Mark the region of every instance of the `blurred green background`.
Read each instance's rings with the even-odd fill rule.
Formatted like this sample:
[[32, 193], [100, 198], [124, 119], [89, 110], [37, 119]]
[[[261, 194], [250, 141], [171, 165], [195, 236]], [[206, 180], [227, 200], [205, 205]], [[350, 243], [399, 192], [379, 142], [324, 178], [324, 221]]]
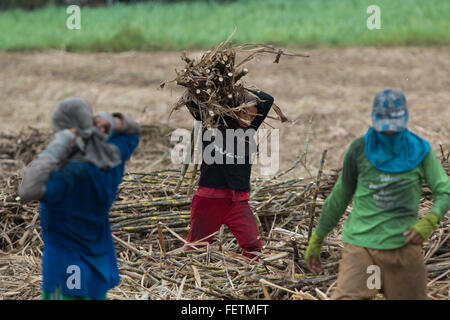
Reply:
[[[4, 0], [0, 17], [0, 50], [12, 51], [58, 49], [70, 51], [104, 51], [197, 49], [210, 47], [224, 40], [236, 29], [233, 43], [262, 42], [278, 45], [300, 47], [331, 46], [361, 46], [448, 45], [450, 41], [450, 1], [445, 0], [265, 0], [215, 1], [127, 1], [136, 3], [116, 2], [110, 6], [105, 6], [105, 1], [65, 1], [81, 4], [81, 30], [69, 30], [65, 24], [69, 16], [66, 12], [67, 5], [64, 0]], [[381, 8], [381, 30], [369, 30], [365, 24], [368, 18], [367, 7], [374, 4]]]

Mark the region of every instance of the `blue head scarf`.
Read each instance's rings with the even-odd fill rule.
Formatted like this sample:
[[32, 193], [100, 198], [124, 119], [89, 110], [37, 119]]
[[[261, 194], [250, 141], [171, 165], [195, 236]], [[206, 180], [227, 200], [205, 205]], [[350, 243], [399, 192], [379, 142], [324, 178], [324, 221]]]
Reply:
[[[365, 154], [373, 166], [382, 171], [392, 173], [397, 173], [411, 170], [417, 166], [425, 157], [431, 149], [430, 144], [425, 140], [407, 129], [408, 113], [405, 96], [400, 92], [392, 89], [388, 89], [378, 93], [375, 97], [373, 105], [372, 118], [373, 126], [367, 132], [365, 136]], [[395, 134], [387, 134], [383, 131], [395, 131]]]

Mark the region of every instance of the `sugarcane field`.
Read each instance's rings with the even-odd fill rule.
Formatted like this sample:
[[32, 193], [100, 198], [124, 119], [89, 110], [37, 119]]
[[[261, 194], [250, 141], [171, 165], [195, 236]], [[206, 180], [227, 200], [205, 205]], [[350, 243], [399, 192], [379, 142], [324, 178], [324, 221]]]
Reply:
[[[319, 3], [345, 16], [360, 31], [347, 36], [318, 28], [327, 35], [320, 38], [309, 15], [319, 15], [322, 6], [299, 1], [234, 1], [23, 1], [10, 1], [0, 6], [0, 27], [11, 23], [10, 34], [0, 35], [0, 300], [237, 300], [242, 301], [309, 300], [450, 300], [450, 97], [449, 84], [450, 57], [447, 19], [438, 14], [450, 10], [446, 1], [417, 1], [416, 11], [383, 0], [376, 7], [381, 10], [382, 28], [371, 29], [371, 0], [345, 7], [323, 0]], [[413, 35], [396, 33], [397, 24], [389, 24], [390, 10], [404, 10], [404, 15], [434, 21], [435, 29], [412, 29]], [[226, 306], [225, 315], [268, 315], [265, 305], [255, 305], [250, 309]], [[183, 304], [176, 314], [213, 316], [214, 311]], [[111, 37], [106, 36], [115, 26], [111, 12], [129, 21]], [[51, 24], [51, 29], [26, 29], [24, 20]], [[289, 16], [301, 4], [306, 8], [297, 26]], [[336, 29], [347, 30], [340, 18], [330, 18]], [[235, 17], [232, 24], [222, 21], [227, 14]], [[294, 28], [306, 28], [294, 37]], [[78, 20], [82, 28], [69, 28]], [[248, 8], [254, 13], [236, 14]], [[359, 10], [363, 19], [353, 18]]]

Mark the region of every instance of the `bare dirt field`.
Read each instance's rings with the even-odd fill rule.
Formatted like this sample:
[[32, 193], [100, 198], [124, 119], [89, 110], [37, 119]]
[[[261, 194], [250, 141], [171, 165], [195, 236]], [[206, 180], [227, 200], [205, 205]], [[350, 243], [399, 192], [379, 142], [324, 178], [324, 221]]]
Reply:
[[[272, 63], [273, 57], [263, 57], [248, 66], [250, 73], [246, 78], [246, 82], [272, 94], [276, 102], [294, 123], [284, 124], [269, 119], [268, 124], [280, 129], [280, 169], [287, 167], [301, 153], [306, 136], [308, 119], [313, 118], [312, 134], [308, 151], [307, 166], [313, 175], [318, 166], [323, 148], [328, 150], [326, 168], [335, 168], [340, 166], [346, 148], [353, 139], [365, 133], [371, 123], [370, 115], [372, 100], [376, 92], [386, 88], [395, 88], [405, 92], [410, 110], [410, 129], [430, 141], [435, 151], [440, 153], [439, 143], [447, 151], [450, 147], [450, 114], [449, 110], [450, 100], [449, 86], [450, 54], [448, 47], [435, 48], [362, 48], [330, 49], [322, 48], [310, 50], [311, 58], [297, 58], [283, 57], [279, 65]], [[144, 124], [159, 122], [174, 128], [180, 127], [191, 128], [193, 121], [186, 110], [175, 112], [169, 120], [170, 107], [180, 96], [182, 89], [175, 86], [161, 90], [158, 84], [174, 77], [174, 69], [182, 66], [178, 52], [160, 52], [150, 53], [130, 52], [119, 54], [98, 53], [94, 54], [77, 54], [54, 51], [39, 53], [0, 53], [0, 133], [15, 133], [28, 126], [48, 129], [51, 110], [58, 101], [68, 96], [80, 96], [89, 101], [97, 111], [122, 111]], [[301, 167], [299, 174], [306, 174]]]

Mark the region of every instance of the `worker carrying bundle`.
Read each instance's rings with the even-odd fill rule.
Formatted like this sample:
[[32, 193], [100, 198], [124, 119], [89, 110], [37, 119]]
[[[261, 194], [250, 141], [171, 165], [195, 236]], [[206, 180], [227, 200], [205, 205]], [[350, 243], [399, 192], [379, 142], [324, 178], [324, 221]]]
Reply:
[[[251, 94], [238, 96], [237, 103], [245, 103], [256, 102], [256, 106], [252, 106], [245, 111], [236, 112], [236, 118], [226, 116], [213, 121], [218, 121], [215, 139], [202, 139], [204, 153], [201, 166], [199, 186], [193, 198], [191, 206], [191, 224], [187, 242], [204, 241], [212, 242], [212, 237], [206, 237], [219, 230], [224, 223], [237, 239], [239, 245], [243, 250], [243, 255], [249, 258], [254, 258], [262, 246], [256, 221], [248, 202], [249, 198], [251, 169], [253, 156], [256, 151], [254, 136], [255, 132], [263, 122], [271, 108], [274, 101], [273, 97], [261, 91], [251, 91]], [[191, 101], [186, 104], [194, 119], [201, 121], [200, 111], [197, 104]], [[208, 133], [212, 133], [212, 129], [204, 128], [202, 137], [206, 137]], [[206, 149], [211, 150], [211, 154], [205, 153]], [[218, 139], [217, 134], [223, 138]], [[231, 140], [228, 135], [232, 135]]]
[[44, 244], [42, 267], [42, 298], [46, 300], [106, 299], [107, 291], [119, 284], [119, 271], [109, 221], [109, 210], [114, 200], [124, 172], [124, 166], [138, 144], [140, 128], [137, 123], [119, 113], [111, 115], [102, 112], [95, 117], [91, 106], [81, 98], [67, 98], [56, 106], [51, 117], [51, 125], [55, 133], [54, 138], [40, 155], [26, 168], [19, 192], [22, 201], [40, 200], [40, 219]]
[[[450, 183], [447, 175], [428, 142], [407, 129], [408, 111], [404, 95], [399, 91], [388, 89], [377, 94], [374, 99], [372, 115], [373, 125], [364, 136], [353, 141], [346, 153], [341, 174], [332, 192], [326, 199], [317, 226], [310, 239], [305, 258], [311, 270], [315, 273], [321, 272], [320, 253], [324, 238], [336, 226], [353, 196], [353, 208], [346, 221], [342, 233], [344, 245], [336, 288], [332, 299], [368, 299], [374, 297], [380, 288], [387, 299], [426, 299], [427, 275], [421, 251], [421, 245], [437, 227], [449, 208], [450, 200]], [[432, 209], [422, 218], [418, 220], [418, 207], [421, 195], [422, 179], [426, 181], [432, 191], [434, 202]]]
[[[281, 56], [309, 57], [309, 54], [289, 53], [269, 45], [257, 43], [249, 43], [236, 47], [230, 45], [231, 35], [227, 40], [206, 52], [197, 60], [189, 58], [184, 52], [181, 57], [185, 64], [183, 69], [178, 71], [175, 79], [161, 83], [161, 87], [173, 82], [186, 88], [184, 93], [175, 104], [172, 111], [186, 106], [195, 119], [202, 122], [203, 152], [199, 185], [191, 205], [191, 226], [187, 241], [194, 242], [201, 240], [210, 242], [213, 238], [207, 236], [216, 232], [224, 223], [234, 235], [243, 251], [244, 256], [255, 258], [262, 245], [259, 235], [258, 226], [248, 203], [249, 197], [252, 160], [257, 150], [254, 135], [272, 108], [277, 115], [274, 119], [284, 122], [289, 120], [275, 103], [273, 97], [255, 87], [250, 88], [242, 81], [249, 71], [244, 65], [259, 55], [272, 54], [276, 56], [274, 62], [278, 64]], [[236, 61], [237, 54], [248, 54], [242, 60]]]

